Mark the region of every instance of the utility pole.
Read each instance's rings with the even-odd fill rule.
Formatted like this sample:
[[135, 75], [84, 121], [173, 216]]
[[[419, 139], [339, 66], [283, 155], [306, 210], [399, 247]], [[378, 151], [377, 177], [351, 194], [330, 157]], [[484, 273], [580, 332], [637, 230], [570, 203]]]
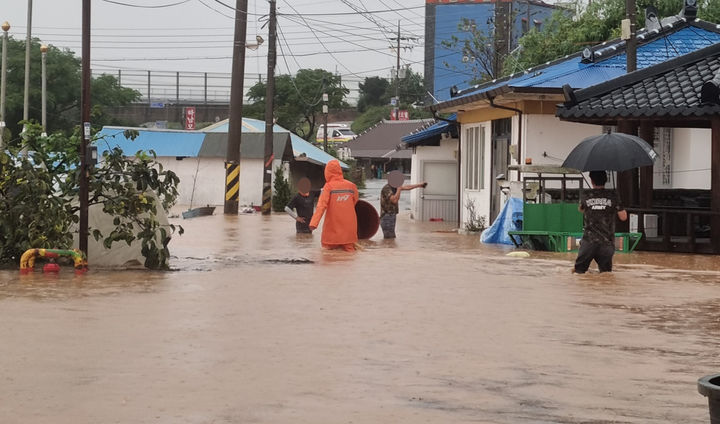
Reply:
[[401, 47], [400, 42], [401, 42], [400, 27], [400, 21], [398, 21], [397, 36], [397, 45], [396, 49], [397, 51], [397, 57], [395, 75], [395, 96], [396, 100], [395, 115], [396, 119], [398, 119], [398, 112], [400, 103], [399, 101], [400, 67], [400, 51]]
[[89, 189], [87, 155], [87, 145], [90, 140], [90, 112], [91, 108], [90, 101], [90, 83], [91, 79], [90, 60], [90, 54], [91, 6], [91, 0], [83, 0], [82, 5], [82, 36], [81, 63], [82, 69], [81, 76], [82, 80], [81, 93], [82, 136], [80, 141], [79, 196], [80, 209], [79, 214], [79, 249], [87, 255], [88, 253], [88, 223]]
[[226, 169], [225, 191], [224, 214], [238, 214], [239, 193], [240, 154], [242, 130], [244, 87], [245, 50], [247, 23], [247, 0], [236, 0], [234, 40], [233, 53], [230, 108], [228, 140], [225, 165]]
[[10, 25], [6, 20], [2, 25], [3, 34], [2, 39], [2, 57], [0, 67], [0, 152], [4, 147], [4, 135], [6, 123], [5, 122], [5, 110], [6, 84], [7, 55], [8, 33]]
[[24, 86], [23, 120], [29, 120], [29, 93], [30, 71], [30, 53], [31, 39], [32, 17], [32, 0], [28, 0], [27, 20], [26, 43]]
[[265, 105], [265, 134], [264, 167], [261, 211], [263, 215], [270, 215], [272, 207], [272, 164], [274, 159], [273, 148], [274, 118], [273, 118], [275, 86], [274, 73], [276, 63], [276, 0], [269, 0], [270, 5], [269, 20], [269, 40], [267, 66], [267, 71], [268, 75], [266, 88]]
[[328, 149], [327, 143], [328, 133], [328, 117], [329, 109], [327, 104], [329, 99], [328, 95], [325, 91], [322, 95], [323, 104], [324, 126], [323, 145], [323, 149], [326, 153]]
[[637, 62], [636, 58], [637, 50], [636, 27], [636, 0], [625, 0], [626, 10], [626, 20], [630, 23], [623, 25], [623, 30], [628, 30], [629, 34], [623, 34], [626, 41], [626, 68], [627, 73], [634, 72], [637, 68]]
[[43, 136], [47, 136], [47, 124], [46, 120], [47, 116], [46, 110], [47, 98], [47, 83], [46, 62], [46, 58], [48, 49], [47, 45], [42, 44], [41, 47], [41, 116], [42, 132]]

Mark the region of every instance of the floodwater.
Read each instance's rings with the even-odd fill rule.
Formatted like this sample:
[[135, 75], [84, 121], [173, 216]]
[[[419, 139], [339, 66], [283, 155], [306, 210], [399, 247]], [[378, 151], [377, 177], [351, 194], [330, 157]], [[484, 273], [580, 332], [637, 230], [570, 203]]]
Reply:
[[398, 240], [384, 241], [379, 233], [354, 253], [320, 250], [319, 233], [306, 237], [294, 235], [294, 223], [282, 213], [267, 217], [255, 214], [228, 217], [220, 215], [178, 221], [187, 232], [171, 241], [173, 272], [93, 270], [81, 277], [66, 268], [57, 276], [0, 271], [0, 423], [68, 424], [87, 423], [334, 423], [708, 423], [707, 400], [697, 393], [696, 382], [700, 376], [720, 371], [718, 359], [720, 323], [720, 262], [716, 257], [642, 253], [616, 256], [616, 273], [571, 275], [572, 254], [537, 253], [526, 259], [505, 256], [509, 248], [481, 245], [477, 236], [459, 235], [447, 223], [415, 223], [403, 216], [398, 221]]

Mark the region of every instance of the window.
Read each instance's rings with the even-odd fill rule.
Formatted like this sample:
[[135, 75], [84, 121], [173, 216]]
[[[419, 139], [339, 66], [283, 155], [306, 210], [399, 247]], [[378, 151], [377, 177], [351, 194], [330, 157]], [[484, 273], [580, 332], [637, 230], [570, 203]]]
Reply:
[[523, 18], [525, 17], [521, 18], [522, 29], [522, 33], [523, 35], [527, 33], [529, 30], [529, 24], [527, 18]]
[[485, 149], [484, 142], [484, 132], [483, 127], [478, 126], [465, 129], [465, 150], [464, 154], [465, 176], [465, 189], [470, 190], [479, 190], [484, 188], [484, 153]]
[[542, 21], [534, 19], [533, 21], [535, 28], [538, 32], [540, 32], [542, 28]]

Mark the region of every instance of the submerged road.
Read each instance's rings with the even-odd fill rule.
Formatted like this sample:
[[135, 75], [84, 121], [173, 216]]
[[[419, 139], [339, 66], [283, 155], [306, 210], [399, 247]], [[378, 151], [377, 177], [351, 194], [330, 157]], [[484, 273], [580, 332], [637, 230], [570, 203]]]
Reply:
[[720, 320], [720, 266], [716, 257], [641, 253], [616, 256], [616, 273], [571, 275], [572, 254], [535, 253], [528, 259], [506, 257], [507, 248], [481, 245], [477, 236], [457, 235], [447, 223], [414, 223], [404, 216], [399, 220], [397, 241], [383, 241], [380, 235], [362, 243], [363, 250], [353, 253], [321, 251], [318, 233], [308, 237], [295, 236], [293, 222], [282, 213], [268, 217], [253, 214], [228, 217], [220, 215], [181, 221], [187, 233], [171, 241], [173, 272], [91, 270], [85, 277], [64, 269], [57, 278], [38, 273], [22, 277], [15, 271], [0, 271], [0, 423], [67, 424], [90, 423], [357, 423], [707, 423], [707, 400], [697, 393], [696, 378], [720, 371], [718, 359]]

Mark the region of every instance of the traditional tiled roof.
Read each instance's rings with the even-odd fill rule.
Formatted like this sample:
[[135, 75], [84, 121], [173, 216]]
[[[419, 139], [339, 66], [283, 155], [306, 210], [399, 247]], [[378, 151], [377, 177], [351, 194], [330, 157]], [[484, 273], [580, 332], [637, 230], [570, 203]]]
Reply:
[[720, 69], [720, 43], [657, 65], [640, 70], [592, 87], [569, 94], [570, 99], [557, 109], [557, 116], [566, 120], [588, 122], [600, 120], [611, 120], [619, 118], [658, 118], [691, 120], [720, 114], [720, 99], [715, 91], [714, 97], [710, 94], [712, 87], [705, 88], [705, 99], [703, 99], [703, 86], [712, 81]]
[[[436, 104], [432, 108], [439, 111], [491, 98], [508, 93], [560, 93], [562, 86], [566, 84], [575, 89], [587, 88], [625, 74], [626, 70], [626, 61], [625, 40], [616, 39], [591, 47], [592, 60], [584, 59], [581, 52], [532, 68], [505, 78], [472, 87], [457, 93], [454, 99]], [[680, 15], [662, 19], [662, 29], [638, 30], [637, 69], [649, 67], [720, 42], [720, 26], [705, 21], [688, 19]]]
[[361, 134], [354, 140], [344, 143], [338, 147], [350, 148], [351, 156], [355, 158], [387, 158], [389, 157], [402, 159], [411, 158], [412, 152], [408, 150], [401, 150], [402, 137], [420, 126], [425, 121], [419, 120], [397, 121], [386, 121], [384, 120]]

